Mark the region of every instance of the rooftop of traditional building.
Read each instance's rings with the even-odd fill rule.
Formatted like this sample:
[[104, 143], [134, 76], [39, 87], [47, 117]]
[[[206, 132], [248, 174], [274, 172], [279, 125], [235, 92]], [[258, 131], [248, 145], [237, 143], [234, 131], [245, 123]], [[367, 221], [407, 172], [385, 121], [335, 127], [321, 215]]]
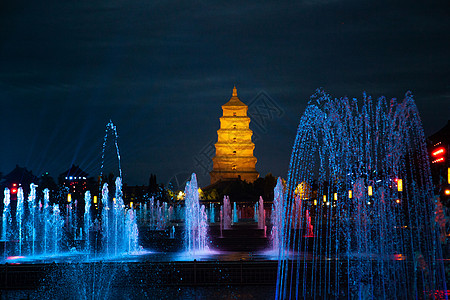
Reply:
[[237, 90], [235, 86], [234, 86], [231, 99], [221, 107], [225, 106], [229, 107], [230, 106], [248, 106], [242, 102], [237, 96]]

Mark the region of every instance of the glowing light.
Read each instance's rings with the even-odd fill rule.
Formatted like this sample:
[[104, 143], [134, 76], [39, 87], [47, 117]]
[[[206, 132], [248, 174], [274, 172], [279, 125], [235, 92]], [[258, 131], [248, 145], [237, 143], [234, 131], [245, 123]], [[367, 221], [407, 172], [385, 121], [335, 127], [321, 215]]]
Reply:
[[397, 189], [400, 193], [401, 191], [402, 193], [403, 189], [402, 179], [397, 179]]
[[448, 184], [450, 184], [450, 166], [448, 169]]
[[445, 148], [441, 147], [443, 148], [440, 148], [432, 152], [432, 156], [437, 156], [441, 154], [444, 154], [445, 152]]
[[368, 194], [369, 196], [373, 196], [373, 187], [372, 186], [368, 186]]
[[114, 196], [113, 201], [114, 205], [116, 202], [116, 198]]
[[337, 201], [338, 195], [337, 197], [337, 193], [334, 193], [334, 200]]
[[326, 195], [323, 195], [323, 201], [324, 203], [327, 202], [327, 198]]
[[130, 202], [130, 207], [132, 210], [133, 206], [133, 202]]
[[296, 188], [294, 193], [302, 199], [309, 199], [310, 197], [311, 189], [308, 183], [304, 182], [301, 182]]
[[314, 199], [314, 205], [317, 205], [317, 201], [318, 200]]
[[352, 199], [352, 190], [349, 190], [348, 194], [348, 198], [351, 199]]
[[70, 203], [72, 199], [70, 192], [67, 196], [67, 202]]
[[97, 204], [98, 201], [98, 197], [96, 196], [94, 196], [93, 201], [94, 204]]
[[15, 183], [14, 182], [12, 186], [15, 187], [18, 185]]
[[326, 202], [326, 205], [329, 206], [330, 204], [330, 202]]
[[7, 260], [12, 260], [25, 258], [25, 256], [9, 256], [8, 255]]
[[14, 187], [11, 191], [11, 193], [15, 194], [16, 192], [17, 194], [17, 189], [15, 188]]
[[399, 204], [401, 202], [400, 199], [396, 199], [396, 203]]
[[177, 200], [181, 200], [184, 199], [185, 195], [185, 193], [184, 193], [181, 191], [180, 191], [177, 196]]
[[446, 189], [444, 192], [445, 195], [450, 195], [450, 189]]
[[442, 157], [437, 159], [433, 161], [431, 162], [434, 163], [444, 162], [445, 159]]

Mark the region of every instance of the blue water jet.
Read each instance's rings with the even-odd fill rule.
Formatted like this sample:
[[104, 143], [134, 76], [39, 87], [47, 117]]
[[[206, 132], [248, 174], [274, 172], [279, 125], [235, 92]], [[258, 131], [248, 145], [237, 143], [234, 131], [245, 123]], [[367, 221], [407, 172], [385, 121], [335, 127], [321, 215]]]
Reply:
[[[446, 289], [441, 249], [437, 237], [437, 227], [433, 218], [433, 191], [424, 134], [418, 112], [411, 93], [407, 93], [403, 101], [392, 100], [387, 101], [383, 96], [376, 101], [364, 94], [361, 107], [356, 99], [333, 99], [320, 89], [312, 97], [300, 121], [292, 153], [281, 215], [283, 216], [276, 299], [350, 298], [355, 299], [421, 299], [433, 297], [435, 293]], [[308, 213], [312, 219], [308, 227]], [[313, 230], [313, 236], [308, 235], [308, 230]]]

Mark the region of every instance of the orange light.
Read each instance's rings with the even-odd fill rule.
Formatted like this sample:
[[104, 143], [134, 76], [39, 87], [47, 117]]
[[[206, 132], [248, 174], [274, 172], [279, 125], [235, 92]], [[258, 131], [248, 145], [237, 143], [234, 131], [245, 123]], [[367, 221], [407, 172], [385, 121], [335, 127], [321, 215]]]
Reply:
[[70, 192], [67, 196], [67, 202], [70, 203], [72, 199], [71, 196]]
[[396, 203], [399, 204], [400, 203], [400, 199], [396, 199]]
[[448, 184], [450, 184], [450, 166], [448, 169]]
[[352, 190], [349, 190], [348, 194], [348, 198], [351, 199], [352, 199]]
[[444, 192], [445, 195], [450, 195], [450, 189], [446, 189]]
[[13, 187], [16, 187], [18, 185], [15, 183], [13, 183]]
[[432, 152], [432, 156], [437, 156], [441, 154], [444, 154], [445, 152], [445, 148], [441, 147], [442, 148], [439, 148], [436, 150]]

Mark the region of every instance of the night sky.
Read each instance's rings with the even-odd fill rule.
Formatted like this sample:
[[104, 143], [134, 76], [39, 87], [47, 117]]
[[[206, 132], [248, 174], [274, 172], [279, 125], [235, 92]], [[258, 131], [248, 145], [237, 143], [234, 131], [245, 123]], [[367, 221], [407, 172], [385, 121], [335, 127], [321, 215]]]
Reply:
[[[131, 185], [147, 184], [150, 173], [156, 173], [161, 184], [185, 179], [189, 173], [196, 172], [203, 187], [210, 182], [203, 165], [208, 166], [211, 146], [217, 139], [221, 106], [230, 99], [233, 85], [237, 86], [240, 99], [249, 105], [252, 118], [251, 128], [255, 133], [257, 169], [263, 177], [267, 172], [285, 177], [298, 123], [310, 96], [320, 86], [334, 97], [350, 96], [360, 98], [364, 91], [376, 98], [381, 96], [402, 98], [407, 90], [412, 90], [421, 115], [426, 134], [430, 135], [445, 125], [450, 117], [450, 5], [447, 0], [437, 1], [346, 1], [319, 0], [283, 2], [275, 1], [243, 1], [57, 0], [24, 1], [0, 0], [0, 124], [2, 140], [0, 147], [0, 172], [7, 174], [18, 164], [27, 168], [37, 175], [47, 171], [55, 178], [73, 163], [78, 165], [92, 176], [99, 175], [102, 143], [107, 122], [111, 119], [117, 126], [125, 182]], [[107, 149], [105, 168], [118, 174], [113, 149]]]

